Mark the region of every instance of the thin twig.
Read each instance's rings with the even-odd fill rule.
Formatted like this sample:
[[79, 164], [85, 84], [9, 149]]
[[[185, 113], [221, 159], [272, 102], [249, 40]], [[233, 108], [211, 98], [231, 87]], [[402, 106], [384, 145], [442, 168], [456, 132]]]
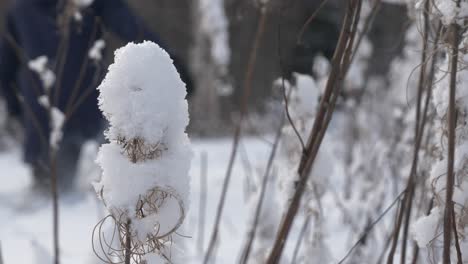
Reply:
[[401, 192], [387, 208], [369, 225], [366, 228], [359, 238], [350, 249], [347, 253], [338, 263], [338, 264], [342, 264], [351, 254], [354, 250], [372, 230], [376, 224], [380, 222], [383, 218], [393, 207], [401, 198], [406, 192], [406, 190], [402, 192]]
[[130, 224], [130, 220], [127, 220], [127, 222], [125, 225], [126, 234], [125, 239], [125, 264], [130, 264], [131, 256], [132, 256], [131, 251], [131, 243]]
[[[361, 43], [369, 31], [371, 26], [373, 23], [375, 18], [380, 10], [381, 6], [381, 1], [383, 0], [374, 0], [373, 6], [371, 8], [371, 12], [366, 18], [363, 24], [363, 28], [357, 39], [356, 44], [356, 46], [360, 46]], [[357, 55], [357, 48], [352, 55], [351, 62], [354, 61], [355, 56]]]
[[[448, 122], [448, 134], [447, 165], [446, 194], [445, 201], [444, 222], [443, 251], [443, 264], [450, 264], [450, 249], [452, 229], [453, 198], [454, 182], [454, 169], [456, 126], [456, 104], [455, 100], [456, 94], [456, 87], [458, 63], [458, 54], [459, 50], [458, 46], [460, 35], [459, 37], [460, 28], [456, 21], [449, 26], [448, 39], [451, 45], [450, 58], [450, 78], [449, 89]], [[457, 6], [460, 6], [460, 0], [457, 1]]]
[[284, 105], [286, 116], [295, 134], [298, 139], [301, 146], [301, 152], [302, 154], [305, 153], [305, 146], [304, 141], [301, 136], [297, 128], [294, 123], [290, 114], [289, 107], [289, 102], [286, 89], [285, 88], [285, 81], [283, 76], [282, 79], [282, 92], [284, 103]]
[[54, 264], [60, 264], [59, 233], [59, 213], [58, 200], [59, 198], [57, 185], [57, 164], [56, 151], [50, 148], [50, 156], [51, 190], [52, 195], [53, 215], [53, 234], [54, 256]]
[[301, 159], [298, 170], [299, 178], [296, 189], [285, 216], [281, 224], [273, 247], [266, 263], [272, 264], [279, 262], [289, 233], [299, 208], [300, 202], [306, 187], [312, 167], [331, 118], [337, 98], [337, 94], [343, 80], [342, 70], [344, 70], [342, 64], [344, 59], [348, 56], [345, 52], [350, 51], [349, 47], [354, 45], [350, 41], [356, 32], [353, 28], [353, 24], [354, 20], [359, 19], [361, 0], [349, 0], [348, 6], [338, 43], [332, 62], [332, 67], [325, 91], [319, 106], [319, 110], [315, 119], [313, 127], [309, 137], [309, 141], [304, 154]]
[[199, 193], [200, 191], [199, 210], [198, 236], [198, 247], [199, 253], [203, 255], [204, 249], [204, 240], [205, 224], [206, 212], [207, 190], [207, 173], [208, 161], [207, 154], [204, 150], [201, 154], [201, 161], [200, 182], [200, 186]]
[[307, 20], [301, 28], [297, 36], [297, 43], [300, 44], [302, 43], [302, 37], [305, 31], [310, 24], [316, 17], [329, 0], [323, 0], [319, 7], [317, 8]]
[[[30, 58], [28, 58], [26, 53], [23, 51], [19, 45], [11, 35], [7, 33], [6, 35], [5, 33], [5, 37], [8, 43], [10, 44], [14, 51], [16, 56], [20, 63], [21, 63], [27, 67], [29, 62]], [[32, 70], [27, 71], [27, 72], [33, 86], [33, 89], [37, 97], [38, 97], [42, 94], [39, 87], [37, 78], [35, 78], [35, 77]]]
[[[429, 19], [428, 15], [429, 7], [429, 1], [426, 1], [425, 7], [424, 18], [423, 41], [423, 49], [421, 57], [421, 64], [418, 87], [417, 94], [416, 112], [415, 137], [417, 141], [415, 148], [413, 159], [414, 169], [413, 174], [409, 176], [415, 178], [417, 177], [417, 168], [419, 152], [423, 135], [425, 123], [421, 122], [421, 107], [424, 88], [427, 79], [426, 68], [426, 61], [428, 54], [429, 26]], [[408, 201], [408, 207], [406, 208], [405, 221], [403, 232], [403, 236], [401, 258], [400, 263], [406, 263], [406, 251], [410, 221], [413, 204], [413, 198], [416, 187], [416, 180], [414, 179], [411, 183]], [[427, 116], [428, 105], [430, 98], [430, 85], [426, 89], [426, 105], [424, 115]]]
[[2, 256], [1, 242], [0, 244], [0, 264], [4, 264], [3, 255]]
[[298, 254], [301, 246], [306, 232], [309, 227], [311, 218], [311, 216], [312, 215], [308, 214], [303, 224], [296, 244], [294, 249], [292, 258], [291, 263], [292, 264], [296, 263]]
[[[287, 9], [283, 8], [280, 15], [277, 32], [277, 39], [278, 47], [277, 52], [279, 61], [279, 65], [282, 73], [281, 81], [282, 89], [282, 94], [284, 102], [284, 107], [287, 119], [293, 130], [301, 146], [301, 152], [303, 156], [305, 152], [305, 143], [296, 126], [292, 119], [289, 109], [289, 96], [287, 93], [285, 86], [285, 79], [284, 75], [285, 71], [284, 63], [282, 53], [282, 45], [281, 47], [282, 33], [281, 28], [283, 20], [283, 12]], [[327, 0], [324, 0], [323, 4], [327, 2]], [[291, 91], [288, 92], [291, 93]]]
[[57, 24], [61, 38], [55, 56], [56, 60], [54, 65], [53, 70], [56, 74], [56, 79], [54, 87], [55, 88], [54, 95], [49, 97], [50, 99], [51, 105], [59, 106], [60, 99], [60, 95], [63, 75], [68, 56], [70, 46], [70, 42], [71, 34], [70, 36], [71, 25], [74, 9], [73, 8], [74, 3], [65, 0], [61, 0], [57, 6], [59, 14], [57, 17]]
[[224, 180], [215, 220], [213, 230], [205, 257], [203, 263], [207, 264], [212, 256], [216, 243], [224, 207], [233, 167], [240, 139], [241, 133], [242, 122], [247, 112], [248, 97], [250, 97], [251, 87], [251, 83], [256, 62], [258, 49], [265, 30], [267, 15], [266, 5], [265, 7], [261, 9], [261, 14], [257, 29], [253, 46], [250, 55], [246, 75], [244, 81], [244, 92], [241, 104], [240, 116], [235, 131], [233, 139], [233, 145], [226, 173]]
[[[416, 187], [417, 169], [419, 158], [419, 152], [424, 134], [424, 129], [427, 122], [427, 118], [428, 108], [431, 96], [431, 92], [432, 78], [430, 81], [426, 81], [427, 76], [426, 73], [426, 69], [427, 51], [429, 23], [428, 17], [425, 17], [425, 25], [423, 46], [423, 50], [421, 60], [422, 61], [418, 85], [415, 132], [415, 145], [413, 149], [413, 158], [409, 175], [406, 187], [408, 191], [404, 196], [402, 206], [399, 211], [397, 220], [393, 234], [392, 245], [386, 262], [389, 264], [393, 263], [393, 259], [396, 251], [399, 235], [403, 222], [403, 217], [405, 217], [403, 235], [401, 261], [404, 262], [406, 257], [406, 246], [412, 208], [413, 197]], [[425, 102], [422, 119], [421, 118], [421, 104], [423, 89], [427, 85]], [[425, 9], [429, 8], [427, 3]], [[436, 49], [437, 45], [433, 48]]]
[[457, 252], [457, 264], [462, 264], [462, 255], [460, 247], [458, 234], [457, 231], [456, 223], [455, 210], [452, 210], [452, 219], [454, 235], [456, 252]]
[[[437, 60], [435, 57], [435, 52], [438, 48], [438, 43], [442, 33], [442, 25], [443, 24], [439, 23], [434, 43], [432, 54], [433, 54], [432, 58], [431, 65], [428, 77], [427, 89], [428, 89], [426, 97], [426, 103], [425, 108], [427, 109], [430, 97], [432, 96], [432, 87], [434, 80], [434, 76], [436, 65]], [[414, 246], [412, 264], [416, 264], [419, 256], [419, 248], [416, 243]], [[429, 215], [432, 208], [433, 208], [434, 199], [433, 197], [430, 201], [428, 209], [426, 212], [426, 215]], [[426, 142], [427, 146], [428, 142]], [[423, 111], [426, 112], [426, 110]], [[429, 135], [426, 136], [429, 137]]]
[[[419, 247], [415, 241], [414, 246], [413, 255], [412, 264], [416, 264], [418, 259], [419, 253]], [[426, 212], [426, 216], [429, 215], [433, 207], [434, 203], [434, 199], [433, 197], [430, 201], [428, 208]]]
[[260, 194], [255, 210], [255, 214], [252, 226], [248, 233], [248, 238], [241, 257], [240, 263], [246, 264], [249, 258], [251, 249], [256, 235], [256, 231], [258, 227], [261, 213], [263, 205], [268, 182], [271, 174], [271, 170], [280, 140], [282, 133], [282, 129], [284, 125], [286, 119], [284, 113], [281, 118], [280, 124], [276, 132], [274, 143], [271, 150], [263, 178]]
[[[65, 106], [65, 113], [69, 113], [71, 111], [70, 107], [74, 106], [75, 102], [74, 101], [81, 87], [87, 71], [89, 63], [89, 56], [85, 56], [84, 61], [81, 66], [77, 81], [75, 82], [74, 86]], [[97, 34], [100, 24], [100, 20], [98, 16], [94, 22], [93, 29], [88, 45], [88, 50], [89, 50], [93, 47]]]

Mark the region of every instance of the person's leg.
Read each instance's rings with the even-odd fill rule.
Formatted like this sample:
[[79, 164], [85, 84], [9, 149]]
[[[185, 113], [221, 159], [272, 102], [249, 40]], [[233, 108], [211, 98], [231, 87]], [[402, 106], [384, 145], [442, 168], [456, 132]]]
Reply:
[[32, 164], [31, 165], [33, 180], [32, 186], [33, 190], [43, 193], [49, 193], [50, 191], [50, 172], [48, 163], [47, 163], [42, 160], [38, 160]]
[[[56, 167], [57, 187], [60, 192], [70, 192], [74, 187], [78, 162], [80, 155], [82, 141], [80, 137], [72, 136], [64, 138], [59, 144], [59, 148], [56, 154]], [[40, 156], [36, 161], [31, 163], [33, 179], [32, 189], [40, 193], [47, 194], [51, 192], [51, 175], [52, 177], [51, 163], [47, 154], [45, 154]]]
[[82, 137], [76, 136], [68, 136], [63, 139], [60, 143], [56, 158], [57, 174], [58, 185], [59, 191], [67, 192], [72, 190], [74, 186], [77, 172], [77, 167], [80, 155], [81, 148], [83, 141]]

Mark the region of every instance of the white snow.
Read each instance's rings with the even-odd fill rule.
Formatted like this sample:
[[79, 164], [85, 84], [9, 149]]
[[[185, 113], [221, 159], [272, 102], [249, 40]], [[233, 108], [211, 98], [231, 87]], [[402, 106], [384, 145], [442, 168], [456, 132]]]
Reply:
[[38, 99], [39, 104], [45, 108], [45, 109], [49, 109], [50, 107], [49, 97], [46, 95], [41, 95]]
[[105, 41], [103, 39], [99, 39], [95, 41], [92, 47], [89, 51], [88, 56], [94, 61], [98, 61], [102, 60], [102, 52], [106, 45]]
[[52, 70], [50, 70], [47, 66], [48, 60], [47, 56], [42, 55], [36, 58], [28, 62], [28, 65], [29, 69], [38, 74], [44, 88], [47, 92], [54, 85], [56, 77]]
[[456, 1], [448, 0], [438, 0], [434, 1], [436, 11], [440, 17], [441, 21], [446, 25], [448, 25], [454, 22], [460, 10], [457, 6]]
[[40, 56], [35, 59], [28, 62], [28, 67], [32, 70], [38, 73], [39, 73], [43, 72], [46, 68], [46, 66], [48, 59], [46, 56]]
[[154, 253], [149, 253], [151, 254], [147, 254], [144, 258], [146, 262], [146, 264], [166, 264], [167, 262], [161, 255]]
[[420, 248], [424, 248], [429, 245], [429, 244], [436, 236], [437, 225], [440, 217], [441, 217], [441, 212], [439, 207], [436, 207], [431, 210], [431, 212], [428, 216], [424, 216], [418, 219], [413, 225], [411, 229], [412, 234], [417, 243]]
[[[27, 195], [31, 183], [30, 172], [25, 164], [21, 162], [21, 152], [17, 150], [5, 152], [0, 152], [0, 168], [9, 168], [0, 175], [1, 181], [9, 183], [0, 185], [0, 217], [2, 221], [0, 232], [2, 251], [5, 263], [38, 264], [34, 256], [37, 249], [32, 246], [31, 241], [35, 240], [43, 248], [47, 250], [48, 256], [52, 256], [52, 210], [51, 201], [43, 198]], [[191, 182], [192, 190], [189, 199], [192, 205], [187, 213], [187, 218], [182, 228], [178, 233], [184, 236], [186, 247], [185, 252], [188, 256], [187, 262], [174, 262], [179, 263], [195, 264], [200, 263], [197, 241], [199, 196], [200, 153], [208, 152], [208, 173], [207, 216], [205, 226], [205, 248], [210, 234], [224, 174], [228, 161], [232, 139], [221, 139], [219, 140], [196, 140], [193, 144], [195, 157], [190, 174], [198, 179]], [[60, 238], [62, 258], [62, 262], [68, 264], [100, 264], [92, 252], [91, 241], [92, 230], [99, 220], [106, 215], [102, 204], [95, 199], [95, 192], [90, 193], [83, 193], [82, 197], [71, 195], [60, 196]], [[246, 219], [247, 214], [243, 200], [239, 198], [239, 192], [229, 192], [227, 200], [226, 216], [222, 222], [222, 227], [220, 231], [220, 245], [218, 246], [217, 263], [236, 263], [237, 252], [244, 241], [242, 236], [245, 232], [244, 221], [236, 221], [237, 218]], [[252, 163], [264, 165], [270, 146], [263, 141], [251, 138], [242, 140], [246, 147]], [[241, 190], [246, 176], [242, 165], [239, 161], [233, 169], [237, 176], [232, 179], [232, 190]], [[79, 177], [88, 178], [86, 174]], [[50, 263], [46, 261], [40, 264]]]
[[52, 107], [50, 112], [51, 116], [51, 129], [52, 127], [50, 134], [50, 145], [53, 149], [57, 149], [59, 147], [59, 143], [61, 140], [63, 135], [63, 131], [62, 131], [65, 120], [65, 115], [58, 108], [54, 107]]
[[[101, 146], [97, 160], [102, 169], [102, 176], [99, 182], [94, 183], [95, 189], [112, 215], [120, 221], [130, 221], [131, 229], [138, 239], [138, 243], [144, 243], [148, 236], [164, 237], [178, 229], [184, 218], [189, 205], [190, 179], [188, 174], [193, 153], [185, 129], [188, 124], [188, 105], [185, 99], [186, 88], [168, 54], [156, 44], [147, 41], [140, 44], [130, 43], [115, 52], [115, 62], [111, 65], [105, 78], [100, 86], [99, 107], [111, 125], [105, 136], [110, 142]], [[162, 197], [161, 192], [171, 195], [159, 205], [153, 197]], [[145, 201], [149, 199], [138, 210], [138, 204]], [[137, 214], [144, 210], [143, 216]]]
[[74, 4], [80, 8], [85, 8], [90, 5], [95, 1], [93, 0], [73, 0]]
[[165, 51], [155, 44], [150, 42], [144, 42], [140, 44], [131, 43], [115, 52], [115, 63], [110, 65], [108, 73], [102, 83], [98, 88], [100, 92], [99, 101], [99, 106], [110, 123], [110, 128], [106, 136], [110, 140], [115, 140], [119, 137], [133, 138], [142, 137], [150, 144], [157, 144], [163, 142], [169, 147], [186, 135], [184, 131], [189, 121], [187, 112], [188, 106], [185, 99], [186, 93], [185, 85], [181, 80], [178, 73], [169, 56]]

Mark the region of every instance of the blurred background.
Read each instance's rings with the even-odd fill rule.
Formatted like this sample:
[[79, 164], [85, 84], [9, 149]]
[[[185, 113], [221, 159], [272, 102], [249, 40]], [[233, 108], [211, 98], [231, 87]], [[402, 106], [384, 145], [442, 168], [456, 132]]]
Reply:
[[[218, 257], [213, 263], [236, 263], [252, 213], [251, 200], [259, 190], [263, 172], [273, 140], [273, 135], [281, 121], [283, 106], [283, 94], [274, 83], [282, 77], [294, 84], [298, 73], [317, 80], [317, 57], [330, 61], [336, 47], [347, 0], [329, 0], [311, 23], [306, 22], [322, 3], [322, 0], [126, 0], [129, 10], [170, 49], [171, 56], [177, 57], [179, 66], [185, 69], [192, 89], [188, 97], [190, 117], [188, 133], [193, 143], [195, 155], [191, 171], [192, 180], [191, 207], [184, 229], [188, 241], [187, 252], [191, 259], [184, 263], [200, 263], [210, 234], [232, 145], [232, 136], [238, 122], [243, 103], [248, 105], [242, 126], [242, 140], [238, 151], [240, 157], [234, 166], [234, 177], [227, 200], [226, 214], [222, 222], [220, 239], [217, 245]], [[400, 119], [387, 123], [379, 121], [382, 114], [394, 115], [379, 103], [381, 93], [390, 93], [394, 77], [391, 65], [396, 58], [405, 57], [406, 34], [411, 24], [406, 5], [392, 1], [365, 1], [367, 10], [363, 11], [373, 21], [365, 31], [366, 54], [363, 58], [368, 66], [359, 70], [361, 81], [345, 86], [336, 107], [343, 112], [340, 116], [357, 122], [374, 124], [375, 131], [363, 131], [351, 125], [332, 124], [335, 136], [352, 148], [361, 139], [369, 149], [377, 137], [384, 136], [388, 146], [392, 146], [395, 131], [387, 127], [400, 124]], [[52, 254], [51, 206], [49, 200], [28, 196], [33, 180], [34, 168], [23, 162], [24, 130], [8, 113], [5, 98], [0, 97], [0, 180], [0, 246], [5, 264], [15, 263], [34, 264], [50, 263]], [[94, 163], [98, 146], [103, 140], [101, 136], [92, 140], [80, 141], [76, 183], [85, 195], [66, 195], [60, 200], [63, 264], [99, 263], [90, 247], [92, 228], [106, 214], [88, 183], [99, 178], [99, 172]], [[340, 225], [341, 217], [351, 228], [346, 231], [338, 230], [336, 236], [326, 241], [327, 249], [323, 251], [334, 260], [342, 256], [358, 233], [367, 226], [370, 217], [382, 208], [381, 204], [366, 209], [354, 213], [344, 212], [320, 228], [327, 230]], [[350, 156], [361, 151], [370, 156], [371, 151], [329, 147], [343, 163], [323, 165], [323, 171], [338, 167], [334, 172], [339, 184], [333, 184], [340, 195], [330, 192], [330, 197], [349, 202], [349, 191], [344, 191], [354, 175], [366, 170], [352, 162]], [[103, 34], [106, 46], [103, 62], [104, 71], [113, 60], [113, 50], [126, 44], [119, 35], [110, 31]], [[30, 0], [0, 1], [0, 35], [5, 35], [7, 14], [13, 5]], [[376, 113], [370, 117], [355, 116], [350, 110], [358, 97], [363, 98], [366, 113]], [[325, 199], [325, 205], [340, 211], [343, 204]], [[271, 243], [276, 229], [272, 227], [262, 235]], [[285, 165], [278, 161], [278, 167], [272, 181], [276, 181]], [[295, 243], [289, 243], [286, 255], [289, 261], [293, 253]], [[292, 241], [300, 235], [301, 225], [293, 229]], [[332, 261], [316, 262], [298, 259], [295, 263], [335, 263]], [[249, 96], [244, 99], [243, 91], [246, 85], [252, 87]], [[301, 212], [301, 220], [306, 219], [310, 208]], [[257, 31], [263, 20], [264, 24], [259, 40]], [[365, 89], [374, 80], [379, 80], [379, 84]], [[253, 55], [256, 59], [252, 67], [248, 66]], [[286, 150], [281, 159], [286, 160], [288, 155]], [[365, 198], [379, 200], [378, 195]], [[387, 195], [382, 201], [388, 201], [392, 195]], [[251, 55], [257, 40], [258, 48]], [[366, 171], [365, 179], [373, 178]], [[363, 214], [366, 221], [357, 221]], [[398, 106], [407, 103], [400, 100]], [[330, 175], [331, 183], [336, 179]], [[377, 239], [381, 245], [384, 239]]]
[[[191, 131], [199, 135], [227, 135], [232, 127], [231, 122], [240, 106], [243, 82], [245, 77], [249, 56], [253, 46], [256, 29], [260, 19], [260, 9], [261, 1], [247, 0], [181, 0], [177, 1], [165, 0], [127, 1], [134, 13], [141, 17], [149, 28], [159, 36], [187, 66], [194, 79], [195, 91], [191, 99]], [[300, 45], [297, 36], [306, 21], [322, 2], [318, 0], [296, 0], [289, 3], [278, 0], [271, 0], [264, 33], [258, 51], [256, 65], [251, 84], [253, 88], [249, 100], [249, 111], [255, 116], [267, 116], [272, 96], [272, 82], [282, 75], [290, 76], [292, 72], [303, 72], [312, 67], [311, 62], [317, 54], [322, 54], [330, 58], [337, 40], [341, 21], [344, 13], [345, 2], [337, 0], [330, 0], [313, 24], [311, 22], [302, 37]], [[371, 60], [380, 62], [369, 68], [367, 73], [385, 76], [392, 58], [401, 52], [403, 34], [408, 25], [405, 5], [384, 3], [375, 18], [368, 35], [373, 47]], [[112, 62], [113, 49], [123, 45], [115, 35], [109, 34], [106, 63]], [[10, 1], [0, 0], [0, 13], [4, 18]], [[271, 119], [259, 118], [254, 123], [266, 126], [271, 125]], [[2, 19], [0, 27], [6, 22]]]

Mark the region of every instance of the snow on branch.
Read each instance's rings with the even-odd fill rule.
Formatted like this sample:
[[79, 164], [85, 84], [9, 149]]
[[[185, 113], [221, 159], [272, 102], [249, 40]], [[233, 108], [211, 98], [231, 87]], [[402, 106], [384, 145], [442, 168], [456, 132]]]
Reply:
[[[123, 254], [139, 252], [132, 257], [138, 258], [137, 263], [151, 259], [160, 259], [153, 254], [157, 254], [167, 260], [171, 259], [167, 251], [171, 243], [171, 236], [183, 222], [188, 206], [189, 184], [190, 179], [188, 175], [192, 153], [189, 139], [185, 131], [189, 121], [185, 86], [168, 54], [156, 44], [147, 41], [140, 44], [130, 43], [115, 52], [115, 62], [111, 65], [105, 78], [98, 88], [100, 92], [99, 106], [111, 126], [105, 133], [109, 143], [101, 146], [97, 160], [102, 169], [102, 177], [99, 182], [94, 182], [94, 187], [114, 220], [121, 230], [121, 241], [131, 240], [131, 246], [122, 242]], [[142, 253], [154, 253], [147, 259], [143, 258]]]
[[96, 40], [91, 48], [88, 53], [88, 57], [94, 61], [97, 62], [101, 61], [103, 56], [102, 53], [106, 45], [105, 41], [103, 39], [99, 39], [97, 40]]
[[28, 68], [34, 72], [37, 73], [45, 90], [49, 91], [52, 86], [54, 85], [56, 77], [53, 71], [48, 68], [47, 66], [48, 60], [47, 56], [40, 56], [28, 62]]

